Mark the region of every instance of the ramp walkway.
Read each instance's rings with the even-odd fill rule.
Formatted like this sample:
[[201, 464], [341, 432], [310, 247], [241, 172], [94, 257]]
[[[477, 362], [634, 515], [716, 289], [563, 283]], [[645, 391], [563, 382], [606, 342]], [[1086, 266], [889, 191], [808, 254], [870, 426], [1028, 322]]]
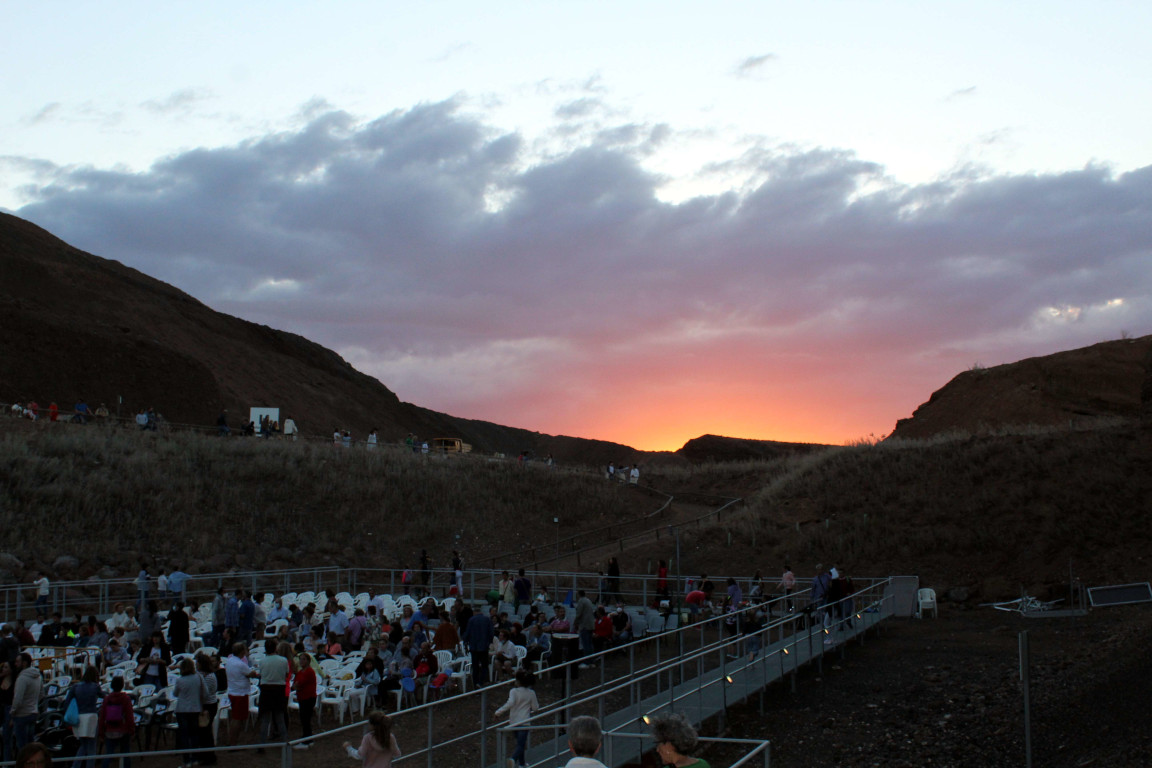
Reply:
[[[842, 656], [853, 639], [862, 644], [870, 630], [877, 636], [883, 621], [897, 614], [898, 594], [891, 580], [882, 580], [845, 599], [841, 613], [836, 605], [827, 610], [827, 618], [809, 626], [810, 615], [796, 611], [773, 617], [757, 635], [730, 634], [717, 623], [716, 638], [685, 652], [669, 654], [669, 658], [623, 679], [614, 680], [563, 700], [529, 721], [533, 744], [528, 751], [529, 766], [538, 767], [563, 766], [570, 756], [563, 725], [574, 715], [598, 716], [606, 733], [645, 731], [643, 718], [669, 708], [684, 715], [694, 724], [725, 715], [728, 707], [761, 695], [770, 685], [790, 679], [794, 688], [796, 672], [808, 664], [822, 665], [825, 655]], [[642, 754], [653, 747], [650, 739], [636, 738], [606, 738], [600, 759], [611, 768], [638, 762]], [[497, 728], [497, 768], [504, 768], [512, 739], [511, 728]]]

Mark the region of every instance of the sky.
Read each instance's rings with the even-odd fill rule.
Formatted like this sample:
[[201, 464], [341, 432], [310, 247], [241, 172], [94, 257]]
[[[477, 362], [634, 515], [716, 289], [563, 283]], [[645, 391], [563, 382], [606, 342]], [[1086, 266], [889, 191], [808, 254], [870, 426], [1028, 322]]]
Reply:
[[0, 36], [0, 208], [31, 220], [79, 248], [126, 264], [181, 288], [214, 309], [305, 336], [334, 350], [410, 402], [448, 413], [536, 430], [673, 450], [701, 434], [838, 444], [885, 434], [960, 371], [1152, 332], [1152, 50], [1152, 4], [1144, 2], [765, 2], [428, 2], [243, 3], [5, 3]]

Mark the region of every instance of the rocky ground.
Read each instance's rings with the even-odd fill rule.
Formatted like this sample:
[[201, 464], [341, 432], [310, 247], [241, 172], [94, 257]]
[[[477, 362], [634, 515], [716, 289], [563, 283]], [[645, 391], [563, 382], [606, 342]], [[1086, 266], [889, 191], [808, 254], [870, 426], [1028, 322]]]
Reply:
[[[1146, 709], [1152, 678], [1149, 631], [1152, 626], [1152, 605], [1099, 609], [1081, 618], [1031, 619], [986, 608], [945, 607], [938, 620], [893, 620], [880, 639], [848, 647], [842, 659], [801, 675], [794, 695], [788, 687], [777, 687], [766, 696], [763, 715], [755, 702], [730, 716], [725, 734], [734, 737], [762, 736], [772, 740], [772, 768], [958, 766], [968, 767], [1025, 765], [1023, 697], [1019, 675], [1018, 632], [1028, 630], [1030, 643], [1033, 765], [1060, 768], [1149, 766], [1152, 762], [1152, 726]], [[730, 765], [734, 757], [714, 750], [712, 765]]]

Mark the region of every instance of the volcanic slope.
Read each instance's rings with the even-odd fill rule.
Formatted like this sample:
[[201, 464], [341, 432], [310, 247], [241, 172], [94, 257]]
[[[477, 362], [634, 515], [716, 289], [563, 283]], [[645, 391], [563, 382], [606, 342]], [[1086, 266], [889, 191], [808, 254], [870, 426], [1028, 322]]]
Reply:
[[485, 452], [553, 454], [558, 461], [587, 463], [632, 462], [643, 454], [648, 462], [671, 459], [669, 454], [646, 454], [617, 443], [551, 435], [475, 420], [458, 418], [404, 402], [374, 378], [359, 372], [334, 352], [299, 336], [217, 312], [177, 289], [118, 262], [82, 252], [26, 220], [0, 212], [0, 361], [0, 401], [54, 400], [67, 409], [82, 397], [93, 407], [104, 401], [114, 413], [120, 396], [125, 417], [152, 405], [171, 422], [212, 426], [221, 410], [227, 408], [235, 425], [253, 404], [279, 406], [282, 416], [292, 416], [306, 436], [330, 435], [333, 427], [350, 428], [360, 439], [374, 426], [384, 441], [400, 440], [411, 431], [425, 438], [441, 436], [459, 437]]

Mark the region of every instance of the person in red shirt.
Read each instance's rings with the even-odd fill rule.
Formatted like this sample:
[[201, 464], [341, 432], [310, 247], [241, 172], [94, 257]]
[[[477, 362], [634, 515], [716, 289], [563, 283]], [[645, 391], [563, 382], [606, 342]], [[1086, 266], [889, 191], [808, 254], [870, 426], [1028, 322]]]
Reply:
[[614, 636], [614, 626], [611, 618], [602, 605], [596, 609], [595, 614], [593, 633], [593, 637], [594, 647], [597, 652], [601, 651], [613, 644]]
[[[302, 728], [302, 737], [307, 738], [312, 736], [312, 720], [317, 701], [317, 678], [316, 673], [312, 666], [312, 657], [307, 653], [300, 653], [296, 657], [297, 670], [293, 677]], [[306, 749], [311, 746], [311, 741], [294, 745], [294, 749]]]

